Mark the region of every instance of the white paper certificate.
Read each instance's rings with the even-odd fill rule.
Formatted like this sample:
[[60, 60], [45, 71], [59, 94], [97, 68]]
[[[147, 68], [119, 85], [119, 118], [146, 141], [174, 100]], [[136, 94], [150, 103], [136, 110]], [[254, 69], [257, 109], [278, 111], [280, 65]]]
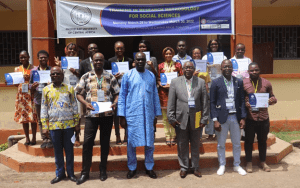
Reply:
[[213, 58], [213, 64], [221, 64], [224, 59], [224, 53], [222, 52], [211, 52], [211, 54]]
[[118, 73], [118, 72], [121, 73], [127, 73], [125, 72], [129, 71], [129, 62], [127, 61], [123, 61], [125, 62], [113, 62], [112, 65], [112, 74], [114, 75]]
[[11, 85], [16, 84], [24, 83], [24, 79], [23, 74], [22, 72], [15, 72], [11, 73], [6, 73], [5, 75], [5, 79], [7, 83], [7, 85]]
[[269, 107], [268, 101], [269, 99], [269, 93], [252, 93], [250, 94], [249, 95], [249, 102], [252, 108], [265, 108]]
[[247, 71], [248, 70], [249, 60], [247, 59], [236, 59], [236, 60], [238, 64], [238, 70], [241, 71]]
[[178, 73], [176, 72], [173, 72], [169, 73], [161, 73], [161, 84], [163, 85], [170, 84], [172, 79], [176, 78], [178, 75]]
[[43, 71], [32, 71], [33, 81], [33, 82], [46, 83], [51, 82], [50, 71], [51, 70], [47, 70]]
[[62, 69], [71, 69], [69, 68], [79, 69], [79, 57], [61, 57], [61, 63]]
[[195, 68], [197, 72], [199, 70], [201, 72], [206, 72], [207, 68], [207, 61], [205, 60], [200, 60], [196, 59], [198, 60], [193, 60], [195, 63]]
[[113, 104], [110, 102], [91, 102], [92, 105], [95, 110], [90, 112], [92, 113], [90, 114], [97, 114], [109, 111], [112, 111], [111, 105]]

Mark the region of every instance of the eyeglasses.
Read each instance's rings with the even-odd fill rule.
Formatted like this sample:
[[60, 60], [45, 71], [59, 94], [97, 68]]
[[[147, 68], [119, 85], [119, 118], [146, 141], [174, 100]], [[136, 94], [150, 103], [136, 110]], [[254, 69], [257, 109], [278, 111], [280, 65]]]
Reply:
[[188, 66], [184, 67], [185, 70], [189, 69], [193, 70], [195, 68], [192, 66]]

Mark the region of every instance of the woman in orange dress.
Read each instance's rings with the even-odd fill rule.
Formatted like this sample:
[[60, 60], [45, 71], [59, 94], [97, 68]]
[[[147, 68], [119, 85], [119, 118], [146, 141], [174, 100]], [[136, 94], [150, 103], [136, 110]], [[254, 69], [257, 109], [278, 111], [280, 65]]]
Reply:
[[[22, 51], [19, 56], [20, 61], [22, 65], [18, 67], [15, 68], [15, 72], [23, 72], [24, 80], [25, 81], [23, 84], [19, 84], [16, 98], [15, 107], [15, 111], [14, 120], [18, 123], [23, 124], [23, 129], [25, 134], [26, 140], [27, 141], [23, 144], [26, 145], [35, 145], [36, 143], [37, 120], [37, 115], [35, 111], [35, 106], [33, 102], [33, 95], [30, 90], [29, 87], [29, 83], [31, 70], [34, 66], [29, 63], [29, 55], [27, 51]], [[30, 142], [29, 133], [29, 123], [31, 123], [32, 134], [32, 138]]]
[[165, 60], [165, 62], [159, 64], [158, 67], [158, 78], [159, 90], [158, 90], [162, 112], [164, 125], [164, 129], [166, 138], [166, 144], [169, 145], [175, 145], [176, 143], [176, 133], [174, 128], [169, 123], [167, 117], [167, 110], [168, 96], [170, 84], [165, 85], [161, 85], [160, 76], [161, 73], [164, 73], [177, 72], [179, 76], [183, 75], [182, 69], [182, 65], [180, 63], [176, 62], [173, 61], [172, 58], [175, 54], [174, 50], [170, 47], [166, 47], [165, 49], [164, 47], [162, 54]]

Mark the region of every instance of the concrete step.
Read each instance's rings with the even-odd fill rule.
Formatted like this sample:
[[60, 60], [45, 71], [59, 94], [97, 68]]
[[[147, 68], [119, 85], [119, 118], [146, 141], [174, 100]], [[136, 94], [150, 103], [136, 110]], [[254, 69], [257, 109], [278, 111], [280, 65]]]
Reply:
[[[41, 149], [40, 146], [42, 143], [42, 141], [39, 134], [37, 134], [37, 144], [34, 146], [24, 146], [25, 139], [18, 142], [18, 150], [27, 154], [34, 156], [46, 156], [44, 157], [54, 156], [54, 149]], [[162, 128], [157, 128], [155, 143], [155, 149], [154, 154], [177, 154], [177, 145], [169, 146], [165, 144], [165, 136]], [[121, 155], [127, 155], [127, 148], [126, 144], [120, 145], [116, 145], [115, 141], [116, 139], [114, 131], [113, 130], [111, 135], [110, 152], [110, 156]], [[201, 154], [208, 153], [217, 152], [217, 141], [207, 141], [207, 135], [203, 135], [202, 145], [199, 149]], [[96, 134], [95, 144], [93, 148], [93, 156], [101, 156], [100, 145], [100, 141], [99, 134]], [[267, 145], [270, 146], [275, 143], [276, 139], [275, 135], [269, 134], [268, 138]], [[74, 156], [82, 156], [82, 145], [78, 147], [74, 147]], [[232, 145], [229, 134], [226, 143], [226, 151], [232, 151]], [[144, 154], [144, 147], [137, 147], [136, 151], [138, 155], [140, 154]], [[84, 130], [81, 134], [80, 140], [83, 141]], [[120, 135], [124, 135], [124, 130], [120, 129]], [[257, 142], [254, 145], [254, 150], [258, 149]], [[244, 142], [241, 142], [241, 147], [244, 151]]]
[[[55, 166], [54, 157], [34, 156], [27, 154], [23, 152], [18, 150], [18, 145], [15, 145], [10, 148], [0, 153], [0, 162], [5, 165], [19, 172], [44, 172], [55, 171]], [[286, 142], [276, 138], [276, 142], [267, 149], [267, 164], [274, 164], [278, 163], [281, 159], [291, 152], [293, 149], [292, 145]], [[177, 154], [154, 154], [155, 165], [154, 170], [164, 170], [179, 169]], [[108, 162], [107, 171], [127, 171], [127, 159], [126, 155], [115, 155], [108, 157]], [[201, 168], [213, 168], [218, 167], [218, 163], [217, 152], [212, 153], [204, 153], [202, 156], [201, 154], [199, 163]], [[77, 173], [81, 171], [82, 160], [82, 156], [74, 156], [74, 169]], [[93, 156], [93, 160], [92, 164], [91, 171], [98, 171], [100, 160], [100, 156]], [[143, 154], [137, 155], [138, 163], [137, 170], [144, 170], [144, 156]], [[226, 154], [227, 166], [230, 167], [232, 166], [233, 160], [232, 152], [227, 151]], [[258, 151], [253, 151], [253, 164], [256, 165], [259, 160], [258, 155]], [[241, 156], [242, 166], [245, 162], [245, 156], [243, 151]]]

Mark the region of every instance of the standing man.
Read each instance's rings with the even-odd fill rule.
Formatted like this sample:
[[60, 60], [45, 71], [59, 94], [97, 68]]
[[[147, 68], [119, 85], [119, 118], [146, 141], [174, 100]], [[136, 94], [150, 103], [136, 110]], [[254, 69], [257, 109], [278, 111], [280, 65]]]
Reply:
[[[252, 62], [250, 58], [244, 56], [245, 52], [245, 45], [241, 43], [237, 44], [235, 49], [235, 53], [234, 57], [231, 58], [231, 60], [237, 60], [242, 59], [246, 61], [247, 61], [248, 65]], [[238, 69], [238, 70], [233, 71], [232, 75], [238, 78], [244, 79], [245, 78], [249, 78], [249, 75], [247, 70], [241, 70], [239, 66]]]
[[81, 62], [80, 61], [79, 74], [79, 78], [80, 78], [86, 73], [94, 69], [92, 60], [92, 56], [96, 53], [98, 52], [98, 46], [94, 43], [92, 43], [88, 45], [88, 53], [89, 57]]
[[41, 114], [41, 120], [43, 127], [43, 133], [48, 135], [49, 129], [52, 140], [54, 148], [55, 155], [56, 173], [56, 177], [50, 182], [53, 184], [58, 182], [65, 178], [66, 178], [64, 164], [64, 157], [63, 148], [66, 156], [66, 164], [67, 172], [68, 176], [71, 181], [76, 182], [76, 178], [74, 174], [74, 161], [73, 144], [71, 141], [71, 139], [74, 134], [74, 126], [76, 130], [80, 129], [79, 121], [79, 117], [77, 103], [73, 87], [62, 83], [64, 76], [62, 69], [56, 66], [51, 69], [50, 76], [53, 83], [45, 87], [44, 87], [42, 95]]
[[145, 146], [145, 160], [146, 174], [148, 174], [150, 178], [158, 178], [153, 170], [154, 162], [153, 156], [154, 148], [154, 127], [153, 125], [155, 117], [161, 115], [161, 111], [157, 88], [156, 85], [156, 79], [153, 73], [145, 69], [146, 57], [144, 53], [138, 52], [135, 57], [136, 68], [132, 69], [123, 76], [121, 89], [118, 104], [118, 115], [120, 118], [121, 126], [125, 128], [127, 123], [128, 138], [127, 151], [128, 165], [129, 171], [127, 174], [128, 179], [132, 178], [136, 173], [137, 164], [136, 151], [136, 147]]
[[101, 154], [101, 162], [99, 166], [100, 172], [100, 180], [104, 182], [107, 178], [106, 168], [107, 164], [107, 160], [109, 152], [110, 143], [110, 139], [113, 121], [113, 111], [108, 111], [103, 113], [97, 114], [92, 114], [90, 110], [95, 110], [90, 102], [112, 102], [111, 107], [114, 109], [118, 100], [119, 86], [115, 77], [111, 74], [103, 69], [104, 63], [104, 58], [103, 54], [99, 53], [95, 53], [93, 56], [93, 62], [94, 70], [91, 71], [83, 75], [75, 89], [77, 98], [86, 108], [84, 137], [82, 159], [82, 166], [81, 177], [77, 181], [77, 185], [84, 183], [89, 178], [89, 174], [92, 161], [92, 157], [94, 141], [98, 129], [98, 125], [100, 125], [100, 132]]
[[186, 52], [187, 47], [186, 45], [186, 41], [181, 39], [181, 40], [178, 41], [177, 46], [177, 50], [178, 54], [174, 55], [172, 59], [175, 63], [178, 60], [188, 60], [192, 59]]
[[198, 177], [202, 177], [199, 167], [199, 154], [200, 142], [201, 128], [205, 127], [207, 123], [209, 114], [209, 108], [205, 83], [205, 81], [193, 75], [195, 71], [194, 63], [188, 61], [184, 64], [183, 69], [183, 73], [184, 75], [174, 79], [171, 82], [169, 93], [167, 113], [168, 119], [171, 125], [175, 128], [177, 137], [177, 146], [179, 163], [181, 167], [180, 176], [181, 178], [185, 178], [187, 174], [189, 167], [189, 140], [191, 144], [191, 171], [193, 171], [194, 175]]
[[[43, 149], [46, 148], [53, 148], [53, 145], [49, 135], [47, 135], [43, 134], [41, 119], [40, 115], [41, 109], [41, 101], [43, 88], [48, 84], [44, 83], [33, 82], [33, 77], [31, 77], [30, 82], [30, 83], [33, 83], [31, 89], [31, 92], [34, 93], [34, 99], [35, 107], [38, 119], [38, 123], [41, 136], [41, 137], [43, 141], [40, 147]], [[40, 50], [37, 55], [38, 59], [40, 63], [39, 66], [34, 67], [32, 70], [42, 71], [51, 69], [51, 67], [47, 65], [49, 59], [49, 55], [47, 51], [43, 50]]]
[[219, 77], [212, 81], [210, 92], [210, 96], [211, 118], [213, 119], [217, 137], [218, 144], [217, 148], [218, 152], [219, 168], [217, 172], [218, 175], [223, 175], [225, 171], [226, 160], [225, 155], [225, 145], [228, 133], [230, 131], [231, 140], [233, 149], [233, 155], [234, 159], [233, 170], [237, 172], [242, 175], [246, 175], [246, 172], [240, 166], [240, 156], [241, 150], [240, 139], [241, 135], [240, 132], [245, 126], [246, 110], [245, 105], [245, 101], [243, 87], [243, 81], [232, 76], [233, 67], [230, 60], [223, 60], [221, 66], [222, 76]]
[[269, 132], [269, 128], [270, 126], [268, 110], [267, 108], [251, 108], [249, 101], [249, 94], [258, 93], [269, 93], [269, 98], [268, 102], [270, 106], [277, 103], [277, 100], [274, 95], [272, 90], [272, 86], [270, 82], [265, 79], [260, 77], [260, 69], [257, 63], [252, 62], [249, 66], [248, 70], [250, 77], [243, 80], [244, 84], [246, 106], [248, 111], [246, 122], [245, 135], [245, 151], [247, 164], [246, 168], [247, 172], [252, 173], [252, 153], [253, 145], [255, 134], [257, 134], [259, 152], [260, 164], [259, 166], [266, 172], [270, 172], [271, 170], [269, 166], [266, 163], [267, 136]]
[[[133, 61], [132, 59], [125, 56], [124, 57], [125, 50], [125, 46], [123, 42], [122, 41], [118, 41], [114, 43], [115, 56], [109, 59], [108, 60], [108, 64], [105, 64], [105, 65], [104, 69], [108, 70], [106, 69], [112, 70], [111, 63], [116, 62], [128, 62], [129, 66], [129, 70], [133, 68]], [[119, 116], [117, 116], [117, 107], [114, 112], [114, 122], [116, 138], [116, 144], [118, 145], [122, 144], [122, 142], [120, 136], [120, 130], [119, 126], [120, 122], [119, 120]], [[125, 73], [116, 73], [118, 74], [114, 75], [115, 77], [118, 81], [120, 88], [121, 86], [122, 78], [124, 74]], [[124, 142], [127, 142], [127, 132], [125, 128]]]

